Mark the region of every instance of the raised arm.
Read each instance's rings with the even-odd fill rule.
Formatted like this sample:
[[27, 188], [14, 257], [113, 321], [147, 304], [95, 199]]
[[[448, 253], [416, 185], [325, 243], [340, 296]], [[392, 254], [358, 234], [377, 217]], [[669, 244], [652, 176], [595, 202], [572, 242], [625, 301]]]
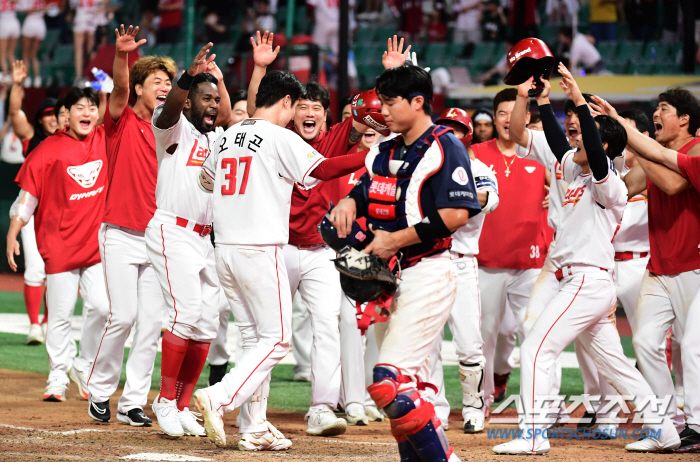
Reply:
[[[636, 165], [622, 178], [628, 190], [628, 198], [631, 198], [643, 192], [647, 187], [647, 176], [640, 162]], [[637, 157], [638, 161], [641, 157]]]
[[557, 120], [550, 103], [548, 96], [551, 90], [550, 84], [548, 80], [543, 80], [545, 87], [541, 94], [536, 97], [536, 101], [538, 105], [545, 135], [551, 150], [559, 162], [561, 162], [565, 153], [571, 149], [565, 134], [562, 128]]
[[528, 140], [528, 133], [526, 128], [527, 110], [527, 103], [529, 99], [528, 91], [532, 86], [532, 77], [529, 80], [518, 86], [518, 92], [511, 116], [509, 129], [510, 139], [526, 149]]
[[624, 118], [618, 116], [617, 119], [625, 129], [628, 137], [628, 145], [632, 147], [638, 155], [638, 157], [643, 157], [653, 162], [663, 165], [676, 172], [680, 172], [677, 161], [678, 155], [677, 151], [665, 148], [657, 142], [649, 137], [644, 135], [629, 125]]
[[280, 50], [280, 47], [273, 48], [273, 42], [274, 34], [266, 30], [261, 38], [260, 30], [256, 32], [257, 40], [251, 36], [251, 42], [253, 49], [254, 69], [248, 89], [247, 110], [249, 116], [252, 117], [256, 108], [255, 103], [258, 90], [261, 80], [265, 76], [267, 67], [275, 60]]
[[214, 61], [208, 63], [206, 72], [211, 74], [218, 79], [217, 87], [220, 97], [219, 110], [216, 122], [216, 126], [221, 126], [225, 128], [228, 128], [232, 120], [232, 107], [230, 97], [225, 85], [223, 74]]
[[182, 75], [176, 84], [168, 94], [162, 111], [155, 123], [156, 127], [162, 130], [172, 127], [178, 122], [188, 96], [189, 89], [193, 79], [197, 74], [205, 72], [209, 63], [213, 61], [216, 56], [215, 54], [206, 57], [213, 45], [211, 42], [202, 47], [188, 68]]
[[119, 30], [115, 28], [116, 40], [116, 52], [113, 67], [113, 73], [114, 87], [109, 100], [109, 109], [110, 115], [113, 121], [117, 121], [128, 104], [130, 89], [130, 85], [128, 59], [128, 53], [134, 51], [140, 46], [146, 43], [146, 38], [136, 42], [135, 39], [139, 31], [139, 27], [129, 26], [126, 32], [122, 23]]
[[33, 126], [28, 120], [25, 113], [21, 108], [24, 94], [22, 83], [27, 75], [27, 71], [25, 63], [20, 60], [12, 63], [12, 71], [13, 85], [10, 92], [8, 113], [13, 130], [16, 136], [22, 141], [30, 139], [34, 136], [34, 130]]
[[387, 51], [384, 52], [382, 58], [382, 63], [385, 69], [389, 69], [403, 65], [408, 60], [411, 47], [410, 45], [403, 52], [404, 38], [401, 38], [399, 42], [395, 34], [393, 38], [389, 38], [387, 44]]

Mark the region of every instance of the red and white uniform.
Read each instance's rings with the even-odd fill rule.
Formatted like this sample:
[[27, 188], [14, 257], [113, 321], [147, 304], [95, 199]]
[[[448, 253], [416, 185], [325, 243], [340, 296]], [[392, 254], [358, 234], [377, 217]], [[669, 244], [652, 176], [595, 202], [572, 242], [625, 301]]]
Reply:
[[5, 39], [18, 38], [20, 35], [20, 24], [16, 14], [16, 3], [8, 0], [0, 0], [0, 39]]
[[491, 169], [498, 180], [499, 196], [499, 207], [485, 221], [479, 243], [478, 266], [478, 276], [481, 295], [481, 331], [484, 344], [485, 367], [484, 372], [484, 397], [487, 407], [492, 403], [494, 387], [493, 380], [493, 358], [499, 330], [506, 310], [510, 309], [515, 316], [519, 335], [523, 335], [523, 325], [528, 299], [547, 255], [547, 213], [542, 206], [545, 196], [545, 168], [534, 160], [522, 159], [516, 156], [506, 157], [500, 152], [495, 139], [471, 146], [475, 156]]
[[126, 366], [127, 381], [118, 405], [119, 412], [125, 413], [134, 408], [142, 408], [146, 405], [157, 348], [162, 319], [165, 312], [165, 303], [159, 282], [147, 253], [145, 231], [156, 209], [155, 193], [158, 170], [155, 139], [150, 122], [143, 120], [128, 105], [115, 123], [111, 117], [108, 105], [104, 118], [108, 164], [108, 178], [110, 187], [107, 192], [104, 217], [99, 232], [99, 247], [110, 304], [110, 316], [107, 325], [101, 329], [99, 350], [88, 380], [88, 388], [91, 401], [100, 403], [108, 400], [117, 389], [122, 369], [125, 343], [131, 331], [135, 328], [135, 335]]
[[71, 6], [76, 10], [75, 17], [73, 21], [73, 32], [80, 33], [94, 33], [97, 27], [104, 24], [106, 15], [104, 9], [104, 3], [109, 0], [70, 0]]
[[[683, 413], [677, 409], [674, 387], [663, 350], [659, 349], [669, 328], [675, 323], [685, 332], [697, 333], [700, 328], [700, 301], [696, 296], [700, 287], [700, 254], [698, 250], [700, 243], [700, 194], [696, 188], [690, 188], [674, 196], [668, 196], [648, 179], [648, 200], [650, 259], [644, 275], [636, 308], [633, 330], [633, 342], [638, 363], [653, 391], [659, 397], [672, 396], [666, 415], [673, 420], [679, 432], [684, 428]], [[700, 365], [691, 352], [698, 351], [692, 335], [684, 335], [681, 346], [683, 365], [683, 381], [685, 389], [690, 390], [700, 382]], [[700, 405], [695, 393], [686, 393], [684, 409], [688, 425], [700, 425]], [[682, 173], [690, 179], [689, 161], [681, 156], [700, 142], [700, 138], [695, 138], [679, 150], [678, 163]]]
[[21, 11], [33, 11], [28, 13], [22, 24], [21, 36], [26, 37], [42, 40], [46, 37], [46, 26], [44, 18], [46, 7], [46, 0], [18, 0], [18, 9]]
[[168, 129], [157, 128], [155, 124], [163, 109], [161, 104], [154, 111], [152, 119], [152, 130], [155, 137], [158, 166], [158, 178], [155, 192], [157, 208], [147, 227], [145, 234], [148, 255], [158, 278], [169, 313], [169, 329], [176, 337], [208, 343], [215, 338], [218, 327], [219, 282], [216, 272], [214, 250], [208, 234], [212, 220], [212, 198], [198, 187], [197, 182], [202, 164], [207, 157], [220, 128], [213, 132], [202, 134], [181, 114], [177, 123]]
[[[318, 181], [310, 174], [325, 159], [293, 132], [261, 119], [247, 119], [225, 131], [218, 139], [203, 166], [204, 173], [213, 179], [214, 225], [216, 229], [216, 264], [220, 281], [232, 308], [235, 321], [243, 336], [244, 352], [233, 370], [219, 383], [207, 389], [213, 405], [222, 412], [239, 407], [255, 394], [267, 398], [270, 370], [288, 353], [291, 336], [292, 299], [283, 249], [289, 238], [289, 215], [294, 182], [312, 188]], [[240, 431], [246, 433], [267, 429], [264, 421], [258, 421], [258, 413], [247, 408], [248, 419], [241, 419]], [[256, 337], [249, 337], [243, 332], [254, 332]]]
[[[51, 369], [49, 381], [57, 380], [68, 384], [67, 372], [72, 367], [83, 374], [88, 373], [96, 354], [99, 338], [96, 333], [102, 329], [109, 313], [109, 308], [98, 248], [97, 234], [103, 215], [107, 181], [104, 128], [96, 127], [84, 140], [79, 141], [69, 136], [67, 132], [58, 132], [41, 143], [26, 160], [16, 179], [19, 187], [39, 200], [35, 212], [35, 226], [38, 249], [44, 261], [47, 275], [47, 302], [50, 307], [46, 345]], [[85, 319], [78, 358], [73, 358], [73, 342], [70, 335], [73, 315], [79, 289], [84, 301]]]

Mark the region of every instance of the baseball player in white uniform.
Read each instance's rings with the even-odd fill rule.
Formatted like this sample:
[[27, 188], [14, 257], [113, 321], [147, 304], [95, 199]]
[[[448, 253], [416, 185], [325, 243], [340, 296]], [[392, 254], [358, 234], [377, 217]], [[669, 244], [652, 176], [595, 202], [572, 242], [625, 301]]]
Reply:
[[166, 434], [177, 437], [182, 435], [203, 436], [204, 430], [189, 409], [190, 398], [207, 357], [210, 343], [216, 337], [218, 324], [219, 281], [216, 273], [214, 251], [209, 235], [212, 219], [212, 197], [200, 190], [196, 183], [200, 168], [209, 153], [217, 134], [223, 132], [215, 124], [229, 124], [231, 107], [224, 83], [209, 72], [215, 72], [214, 55], [207, 56], [213, 44], [209, 43], [202, 48], [189, 67], [169, 93], [164, 104], [157, 107], [153, 113], [152, 124], [158, 161], [158, 179], [156, 189], [157, 210], [148, 225], [145, 235], [148, 254], [159, 281], [169, 311], [169, 326], [163, 337], [160, 393], [152, 405], [160, 427]]
[[655, 406], [640, 407], [641, 402], [653, 396], [653, 392], [637, 370], [629, 364], [624, 354], [614, 322], [616, 296], [611, 272], [614, 266], [613, 236], [621, 221], [627, 201], [627, 191], [621, 179], [615, 174], [611, 159], [622, 153], [626, 139], [623, 128], [612, 118], [593, 120], [585, 100], [568, 70], [560, 63], [559, 70], [563, 77], [561, 84], [570, 99], [575, 102], [581, 128], [575, 148], [571, 148], [555, 117], [548, 98], [550, 87], [546, 80], [544, 89], [537, 99], [549, 145], [562, 166], [563, 177], [569, 184], [563, 205], [556, 247], [550, 256], [560, 283], [559, 292], [540, 314], [521, 347], [521, 397], [525, 414], [520, 420], [522, 437], [492, 448], [498, 454], [543, 454], [549, 452], [549, 441], [543, 433], [550, 421], [541, 417], [541, 400], [546, 399], [551, 389], [549, 374], [556, 358], [574, 338], [579, 337], [600, 371], [622, 394], [633, 396], [635, 405], [642, 410], [646, 428], [658, 429], [661, 433], [627, 445], [629, 451], [654, 451], [674, 449], [681, 444], [670, 420], [660, 418], [660, 413]]

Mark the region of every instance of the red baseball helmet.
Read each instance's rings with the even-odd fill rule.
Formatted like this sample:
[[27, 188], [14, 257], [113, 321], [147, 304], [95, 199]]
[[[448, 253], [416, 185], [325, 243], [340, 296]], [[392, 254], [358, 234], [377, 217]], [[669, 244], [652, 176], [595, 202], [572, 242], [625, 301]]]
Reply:
[[508, 85], [519, 85], [526, 81], [531, 77], [535, 77], [536, 83], [538, 88], [544, 88], [544, 84], [539, 80], [542, 78], [549, 80], [556, 65], [556, 60], [546, 44], [542, 40], [535, 38], [527, 38], [520, 41], [511, 48], [507, 55], [507, 63], [509, 70], [504, 79], [504, 83]]
[[473, 138], [473, 124], [471, 118], [467, 112], [459, 108], [448, 108], [441, 113], [435, 122], [437, 124], [445, 121], [452, 122], [456, 122], [462, 125], [466, 128], [466, 134], [461, 140], [468, 148]]
[[389, 135], [390, 131], [386, 125], [384, 118], [381, 113], [381, 109], [382, 105], [374, 89], [358, 94], [352, 99], [351, 106], [352, 116], [355, 121], [375, 130], [385, 136]]

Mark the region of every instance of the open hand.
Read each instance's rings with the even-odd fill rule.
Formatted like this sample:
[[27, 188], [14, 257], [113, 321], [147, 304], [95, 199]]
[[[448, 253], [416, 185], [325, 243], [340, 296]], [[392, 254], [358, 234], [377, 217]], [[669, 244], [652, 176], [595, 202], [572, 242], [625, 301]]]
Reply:
[[192, 77], [193, 77], [200, 73], [207, 72], [207, 68], [208, 64], [214, 60], [217, 55], [213, 54], [208, 57], [207, 56], [213, 44], [210, 42], [203, 47], [202, 47], [193, 60], [186, 72]]
[[594, 95], [592, 98], [593, 102], [589, 103], [589, 106], [594, 116], [601, 115], [608, 115], [614, 118], [618, 118], [618, 114], [614, 107], [607, 101], [599, 97]]
[[22, 85], [22, 83], [27, 76], [27, 68], [25, 64], [22, 60], [17, 60], [12, 63], [12, 79], [14, 84], [20, 86]]
[[543, 207], [543, 209], [549, 209], [550, 197], [550, 186], [546, 185], [544, 185], [544, 187], [546, 191], [546, 195], [545, 199], [542, 203]]
[[206, 72], [213, 75], [213, 76], [217, 78], [219, 82], [223, 82], [223, 73], [215, 62], [216, 61], [209, 61], [207, 65]]
[[390, 69], [394, 67], [398, 67], [403, 65], [409, 57], [409, 53], [411, 48], [410, 44], [406, 49], [404, 53], [403, 49], [404, 43], [404, 38], [401, 38], [399, 43], [398, 38], [395, 34], [393, 37], [388, 39], [388, 44], [387, 51], [384, 52], [382, 58], [382, 63], [385, 69]]
[[559, 73], [562, 75], [562, 79], [559, 84], [564, 91], [567, 97], [573, 101], [577, 107], [587, 103], [586, 102], [573, 76], [564, 64], [560, 63], [558, 69]]
[[253, 48], [253, 53], [254, 65], [262, 67], [266, 67], [271, 64], [276, 58], [280, 50], [280, 47], [273, 48], [273, 40], [274, 34], [266, 30], [261, 39], [260, 31], [257, 31], [257, 41], [252, 36], [250, 40]]
[[119, 53], [127, 53], [135, 51], [137, 48], [146, 43], [147, 39], [142, 39], [136, 43], [134, 38], [138, 35], [139, 28], [138, 26], [134, 27], [130, 25], [125, 33], [123, 23], [119, 30], [115, 28], [116, 40], [116, 51]]

